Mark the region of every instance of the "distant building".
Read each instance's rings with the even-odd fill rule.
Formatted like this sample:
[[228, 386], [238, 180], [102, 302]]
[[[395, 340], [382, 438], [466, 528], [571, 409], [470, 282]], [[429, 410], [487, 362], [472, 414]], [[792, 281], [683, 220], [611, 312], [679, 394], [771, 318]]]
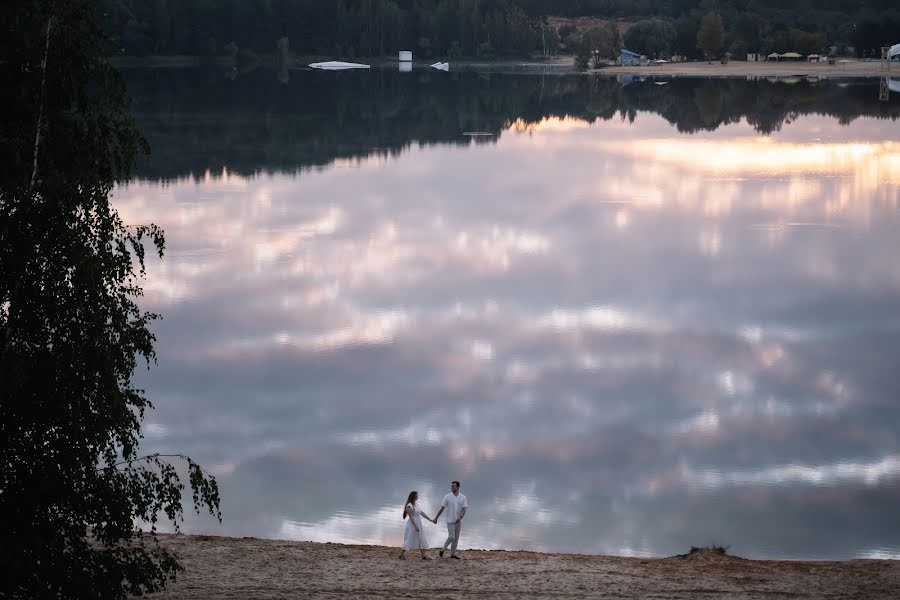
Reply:
[[641, 55], [623, 48], [620, 53], [619, 60], [619, 64], [622, 66], [640, 66], [643, 57]]
[[756, 62], [760, 59], [758, 59], [758, 55], [755, 53], [748, 53], [747, 56], [747, 61], [750, 62]]
[[399, 61], [404, 62], [411, 62], [413, 59], [412, 51], [399, 51]]

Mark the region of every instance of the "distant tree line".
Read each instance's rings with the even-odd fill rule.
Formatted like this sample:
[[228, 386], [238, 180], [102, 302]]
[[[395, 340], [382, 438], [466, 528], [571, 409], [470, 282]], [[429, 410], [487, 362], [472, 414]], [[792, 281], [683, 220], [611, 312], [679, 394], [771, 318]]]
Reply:
[[109, 33], [118, 41], [126, 54], [137, 55], [162, 54], [214, 55], [223, 53], [228, 43], [260, 54], [273, 52], [279, 40], [286, 38], [293, 54], [350, 57], [396, 56], [398, 50], [412, 50], [417, 56], [470, 57], [494, 58], [499, 55], [527, 56], [542, 46], [549, 28], [538, 16], [530, 15], [510, 0], [130, 0], [102, 0], [107, 7]]
[[[394, 56], [398, 50], [412, 50], [418, 57], [471, 57], [487, 59], [507, 56], [526, 57], [564, 52], [575, 54], [586, 33], [573, 25], [555, 26], [549, 17], [596, 17], [617, 23], [627, 48], [652, 57], [678, 54], [693, 58], [727, 51], [740, 58], [747, 52], [821, 52], [832, 46], [859, 56], [880, 57], [880, 47], [900, 42], [900, 7], [895, 0], [571, 0], [265, 0], [100, 0], [106, 16], [105, 26], [125, 54], [216, 56], [241, 50], [265, 55], [288, 49], [295, 55], [316, 55], [348, 58]], [[717, 48], [700, 47], [698, 36], [709, 13], [720, 17], [722, 33], [707, 31], [705, 39]]]

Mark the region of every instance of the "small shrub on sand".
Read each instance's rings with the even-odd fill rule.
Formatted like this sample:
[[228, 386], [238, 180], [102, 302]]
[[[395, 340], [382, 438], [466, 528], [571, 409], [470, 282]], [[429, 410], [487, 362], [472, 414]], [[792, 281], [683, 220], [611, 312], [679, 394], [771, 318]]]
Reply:
[[700, 553], [710, 553], [722, 555], [726, 555], [728, 550], [731, 546], [725, 546], [725, 547], [714, 545], [705, 547], [701, 547], [691, 546], [690, 550], [688, 555], [692, 555]]

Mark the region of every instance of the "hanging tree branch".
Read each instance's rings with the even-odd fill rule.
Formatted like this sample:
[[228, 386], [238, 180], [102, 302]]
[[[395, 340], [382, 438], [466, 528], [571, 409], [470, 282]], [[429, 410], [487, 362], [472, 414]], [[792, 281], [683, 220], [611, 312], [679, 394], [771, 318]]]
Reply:
[[[157, 465], [163, 472], [162, 477], [169, 477], [165, 474], [171, 466], [168, 462], [160, 460], [166, 458], [178, 458], [188, 463], [189, 477], [193, 491], [193, 498], [196, 512], [200, 512], [198, 504], [201, 496], [209, 497], [212, 503], [207, 501], [211, 514], [221, 522], [222, 518], [221, 512], [218, 507], [219, 497], [218, 485], [213, 475], [206, 470], [188, 456], [180, 453], [170, 454], [154, 453], [132, 459], [123, 460], [113, 464], [97, 468], [96, 472], [119, 471], [117, 467], [123, 465], [131, 465], [137, 462], [144, 462]], [[171, 472], [177, 482], [178, 476]]]
[[114, 469], [119, 466], [132, 463], [145, 461], [152, 462], [152, 461], [164, 458], [179, 458], [189, 463], [189, 465], [196, 465], [199, 470], [205, 474], [211, 476], [207, 471], [198, 465], [188, 456], [180, 453], [172, 454], [166, 454], [154, 453], [152, 454], [143, 456], [128, 460], [124, 460], [113, 464], [97, 468], [96, 471], [100, 472], [105, 470]]

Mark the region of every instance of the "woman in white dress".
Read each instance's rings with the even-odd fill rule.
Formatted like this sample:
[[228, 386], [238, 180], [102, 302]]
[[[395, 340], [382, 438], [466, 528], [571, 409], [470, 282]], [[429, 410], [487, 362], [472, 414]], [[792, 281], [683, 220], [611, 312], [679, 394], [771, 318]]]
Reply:
[[408, 519], [404, 533], [404, 539], [399, 558], [404, 560], [406, 551], [416, 548], [420, 549], [422, 560], [431, 560], [426, 554], [428, 544], [422, 526], [422, 518], [436, 523], [436, 520], [432, 519], [422, 512], [419, 506], [417, 505], [418, 495], [417, 491], [412, 491], [409, 495], [403, 511], [403, 519]]

